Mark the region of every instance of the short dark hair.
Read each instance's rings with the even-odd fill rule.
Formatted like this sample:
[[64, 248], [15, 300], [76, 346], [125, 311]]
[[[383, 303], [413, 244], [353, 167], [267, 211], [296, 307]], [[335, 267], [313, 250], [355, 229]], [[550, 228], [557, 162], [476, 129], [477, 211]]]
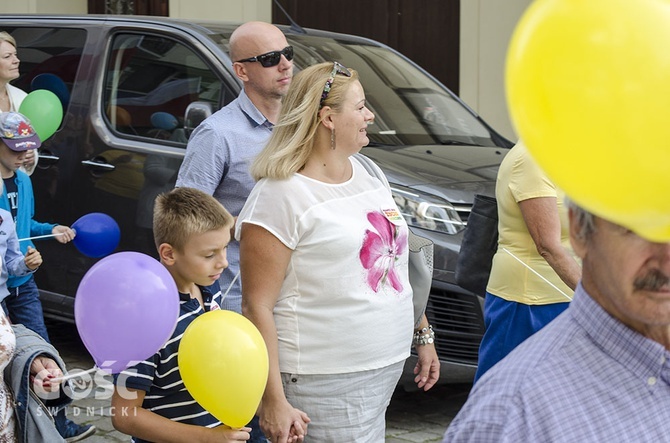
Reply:
[[153, 217], [154, 240], [157, 248], [164, 243], [168, 244], [181, 252], [191, 236], [224, 228], [231, 228], [234, 223], [234, 217], [215, 198], [199, 190], [193, 188], [181, 187], [160, 195], [156, 198]]

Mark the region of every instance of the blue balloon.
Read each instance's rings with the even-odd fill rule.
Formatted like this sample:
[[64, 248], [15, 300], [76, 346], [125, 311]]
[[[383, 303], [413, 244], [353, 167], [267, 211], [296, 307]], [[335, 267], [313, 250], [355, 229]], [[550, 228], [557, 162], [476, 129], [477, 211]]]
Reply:
[[79, 251], [88, 257], [97, 258], [105, 256], [114, 251], [120, 242], [120, 228], [114, 219], [108, 215], [103, 213], [90, 213], [81, 217], [70, 226], [75, 230], [76, 235], [73, 242]]
[[61, 103], [65, 111], [70, 98], [70, 93], [68, 87], [61, 78], [54, 74], [46, 73], [35, 76], [31, 82], [31, 87], [33, 91], [42, 89], [49, 90], [57, 96]]
[[160, 111], [152, 114], [150, 119], [152, 125], [156, 128], [164, 130], [171, 131], [175, 129], [178, 125], [178, 120], [172, 114], [165, 112]]

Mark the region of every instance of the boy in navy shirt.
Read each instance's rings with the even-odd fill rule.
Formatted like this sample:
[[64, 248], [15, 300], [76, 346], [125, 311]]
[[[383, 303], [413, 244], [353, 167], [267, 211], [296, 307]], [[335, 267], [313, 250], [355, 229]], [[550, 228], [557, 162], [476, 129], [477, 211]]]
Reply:
[[[230, 230], [234, 222], [233, 218], [223, 206], [211, 196], [193, 188], [177, 188], [156, 198], [153, 223], [154, 237], [161, 263], [167, 268], [175, 281], [180, 294], [180, 315], [175, 331], [164, 347], [150, 358], [122, 372], [116, 379], [116, 387], [112, 400], [112, 423], [117, 430], [133, 436], [133, 442], [166, 441], [244, 441], [249, 440], [251, 428], [232, 429], [219, 421], [196, 402], [186, 389], [180, 375], [177, 362], [177, 353], [181, 338], [188, 325], [204, 312], [220, 309], [221, 292], [218, 280], [221, 273], [227, 266], [226, 251], [230, 238]], [[212, 374], [212, 383], [216, 383], [217, 374]]]

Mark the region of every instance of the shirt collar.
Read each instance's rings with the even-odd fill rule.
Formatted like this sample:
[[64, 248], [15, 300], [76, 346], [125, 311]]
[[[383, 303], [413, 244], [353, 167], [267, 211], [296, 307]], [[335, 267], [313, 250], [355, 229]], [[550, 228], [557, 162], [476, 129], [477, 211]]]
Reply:
[[256, 126], [265, 126], [271, 129], [274, 125], [259, 111], [250, 99], [246, 93], [244, 89], [239, 94], [237, 99], [240, 107], [243, 112], [250, 120], [254, 122]]
[[[200, 289], [203, 300], [204, 303], [208, 303], [211, 299], [213, 294], [212, 293], [209, 289], [210, 288], [206, 287], [198, 285]], [[196, 299], [192, 299], [190, 294], [183, 293], [179, 292], [180, 303], [181, 302], [189, 302], [190, 300], [194, 300]]]
[[666, 383], [670, 383], [670, 352], [662, 345], [629, 328], [602, 308], [584, 289], [580, 283], [576, 289], [569, 311], [575, 320], [602, 350], [622, 365], [622, 369], [627, 368], [651, 388], [655, 385], [661, 375]]

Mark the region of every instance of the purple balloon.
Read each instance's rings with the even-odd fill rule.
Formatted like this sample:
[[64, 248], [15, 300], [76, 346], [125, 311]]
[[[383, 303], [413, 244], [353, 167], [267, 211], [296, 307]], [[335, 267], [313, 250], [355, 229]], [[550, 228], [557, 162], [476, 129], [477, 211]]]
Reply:
[[150, 256], [136, 252], [119, 252], [104, 258], [91, 267], [82, 280], [76, 294], [74, 309], [76, 326], [83, 342], [99, 368], [112, 373], [117, 373], [155, 354], [171, 336], [174, 331], [179, 314], [179, 294], [172, 276], [162, 264]]
[[109, 215], [102, 213], [90, 213], [81, 217], [71, 225], [72, 229], [74, 229], [76, 234], [73, 243], [81, 253], [89, 257], [96, 258], [105, 256], [113, 252], [120, 242], [120, 228], [114, 219]]

